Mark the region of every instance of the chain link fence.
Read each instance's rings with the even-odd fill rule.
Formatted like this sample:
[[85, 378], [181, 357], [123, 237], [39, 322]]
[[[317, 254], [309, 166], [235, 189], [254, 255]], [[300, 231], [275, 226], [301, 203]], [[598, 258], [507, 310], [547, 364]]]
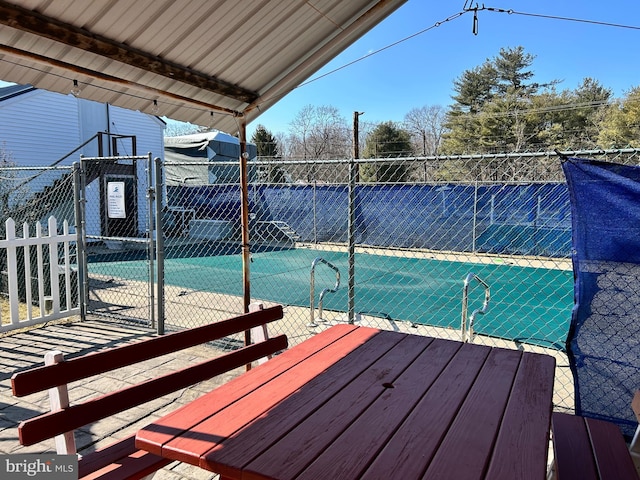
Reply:
[[[86, 248], [81, 248], [85, 256], [86, 272], [80, 271], [81, 277], [86, 278], [84, 299], [87, 314], [134, 322], [156, 327], [157, 317], [157, 256], [155, 243], [154, 220], [156, 184], [151, 156], [83, 157], [79, 169], [77, 195], [80, 208], [79, 214], [82, 224], [82, 242]], [[158, 288], [163, 288], [160, 282]]]
[[[36, 223], [40, 222], [40, 235], [48, 235], [48, 217], [55, 216], [61, 229], [65, 219], [71, 226], [75, 225], [73, 194], [73, 180], [70, 167], [17, 167], [12, 161], [0, 162], [0, 210], [2, 221], [0, 221], [0, 238], [5, 238], [5, 221], [11, 217], [15, 222], [18, 235], [38, 236]], [[18, 272], [18, 294], [21, 304], [19, 314], [21, 322], [34, 314], [34, 309], [26, 309], [27, 296], [33, 299], [33, 306], [48, 310], [49, 305], [39, 305], [44, 299], [51, 299], [51, 265], [62, 257], [63, 252], [53, 251], [46, 247], [33, 246], [16, 249]], [[9, 322], [8, 307], [9, 279], [7, 249], [0, 249], [0, 304], [3, 324]], [[37, 258], [41, 263], [43, 284], [41, 293], [38, 272], [39, 264]], [[66, 297], [60, 299], [62, 309], [68, 308]], [[77, 305], [77, 294], [72, 297], [73, 306]], [[64, 279], [61, 274], [60, 284], [64, 286]], [[77, 282], [74, 277], [74, 290], [77, 290]], [[27, 262], [25, 264], [25, 252], [28, 248]], [[25, 286], [30, 283], [30, 292]], [[27, 232], [23, 229], [27, 223]]]
[[[352, 321], [362, 324], [454, 339], [470, 336], [474, 342], [547, 352], [558, 357], [559, 376], [555, 404], [572, 408], [573, 382], [563, 350], [573, 304], [573, 277], [571, 261], [571, 210], [559, 155], [554, 152], [541, 153], [419, 158], [299, 161], [259, 161], [250, 163], [250, 288], [252, 301], [283, 304], [287, 315], [277, 326], [295, 344], [335, 322]], [[243, 276], [239, 184], [225, 181], [207, 185], [166, 185], [165, 307], [167, 323], [193, 326], [242, 312]], [[566, 155], [632, 164], [638, 163], [639, 150], [570, 152]], [[237, 164], [207, 164], [211, 178], [239, 178]], [[463, 318], [463, 301], [467, 306], [468, 318]]]
[[[557, 152], [520, 154], [384, 159], [249, 162], [249, 214], [251, 262], [245, 267], [242, 261], [240, 174], [237, 162], [163, 164], [163, 177], [177, 167], [184, 182], [173, 181], [152, 189], [151, 163], [138, 159], [87, 162], [84, 171], [84, 219], [87, 235], [89, 313], [153, 325], [155, 315], [164, 317], [167, 329], [195, 327], [244, 312], [244, 269], [248, 269], [251, 301], [285, 305], [285, 319], [272, 326], [274, 334], [284, 332], [295, 345], [334, 322], [349, 322], [458, 340], [466, 336], [474, 342], [550, 353], [558, 359], [555, 405], [573, 408], [572, 378], [563, 350], [573, 304], [573, 275], [571, 261], [571, 215], [567, 189]], [[5, 217], [12, 216], [18, 222], [43, 220], [51, 214], [74, 225], [73, 181], [70, 169], [31, 170], [0, 167], [0, 206]], [[640, 150], [566, 152], [567, 155], [637, 165]], [[154, 226], [148, 200], [157, 194], [162, 225]], [[186, 179], [193, 168], [207, 170], [192, 176], [208, 180], [207, 184]], [[125, 188], [123, 205], [113, 190], [116, 186]], [[156, 239], [163, 240], [156, 259], [153, 253]]]
[[[71, 246], [73, 296], [71, 302], [74, 308], [86, 298], [86, 313], [154, 326], [155, 253], [150, 241], [151, 218], [148, 188], [149, 157], [85, 158], [81, 176], [74, 178], [73, 166], [35, 167], [0, 166], [0, 209], [3, 219], [0, 223], [0, 237], [4, 237], [5, 220], [12, 217], [21, 236], [25, 224], [31, 236], [35, 236], [38, 222], [42, 236], [48, 236], [47, 228], [49, 216], [55, 217], [60, 227], [66, 220], [74, 233], [78, 225], [82, 225], [86, 234], [84, 250], [74, 241]], [[40, 299], [52, 299], [51, 266], [57, 263], [57, 271], [63, 268], [64, 252], [53, 250], [51, 245], [32, 245], [25, 260], [25, 249], [17, 248], [17, 283], [21, 302], [20, 321], [27, 320], [31, 314], [26, 306], [27, 297], [31, 298], [35, 307], [49, 308], [40, 304]], [[0, 300], [3, 323], [7, 321], [9, 283], [6, 249], [0, 251]], [[79, 265], [88, 265], [87, 280], [79, 269]], [[25, 286], [29, 281], [32, 287], [30, 296]], [[61, 306], [67, 308], [65, 298], [60, 298]], [[77, 255], [84, 255], [86, 262], [80, 262]], [[86, 297], [79, 295], [84, 289]], [[39, 285], [39, 277], [45, 282]], [[65, 284], [62, 276], [59, 284]], [[37, 274], [40, 267], [43, 275]]]

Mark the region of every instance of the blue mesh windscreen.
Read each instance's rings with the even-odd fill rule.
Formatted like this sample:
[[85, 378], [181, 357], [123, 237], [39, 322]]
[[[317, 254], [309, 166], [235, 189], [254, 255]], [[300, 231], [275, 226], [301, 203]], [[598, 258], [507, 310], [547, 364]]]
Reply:
[[611, 421], [619, 425], [626, 437], [632, 437], [637, 424], [630, 406], [634, 391], [640, 387], [640, 167], [571, 158], [562, 164], [568, 182], [572, 212], [572, 230], [575, 303], [567, 343], [570, 364], [574, 377], [577, 414]]
[[[388, 184], [358, 184], [355, 189], [354, 212], [356, 243], [369, 246], [400, 248], [413, 248], [506, 255], [529, 255], [564, 258], [570, 255], [571, 239], [568, 192], [564, 182], [526, 184]], [[333, 242], [344, 243], [348, 242], [349, 194], [348, 185], [278, 184], [249, 185], [250, 212], [255, 221], [283, 221], [294, 231], [302, 242]], [[207, 185], [167, 185], [167, 202], [168, 206], [191, 209], [197, 219], [226, 220], [240, 225], [240, 186], [228, 184]]]

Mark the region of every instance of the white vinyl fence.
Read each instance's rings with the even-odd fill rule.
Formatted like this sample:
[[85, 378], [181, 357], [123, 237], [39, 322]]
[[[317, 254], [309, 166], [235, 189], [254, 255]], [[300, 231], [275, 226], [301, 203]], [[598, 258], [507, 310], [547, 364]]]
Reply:
[[30, 226], [24, 222], [21, 237], [16, 236], [16, 226], [14, 220], [10, 218], [5, 222], [6, 239], [0, 239], [0, 263], [2, 267], [3, 299], [6, 309], [0, 310], [0, 332], [21, 328], [79, 314], [77, 275], [72, 259], [72, 250], [77, 238], [75, 233], [70, 233], [68, 221], [64, 221], [62, 234], [58, 234], [58, 226], [55, 217], [49, 217], [46, 233], [39, 221], [35, 226], [35, 236], [31, 236]]

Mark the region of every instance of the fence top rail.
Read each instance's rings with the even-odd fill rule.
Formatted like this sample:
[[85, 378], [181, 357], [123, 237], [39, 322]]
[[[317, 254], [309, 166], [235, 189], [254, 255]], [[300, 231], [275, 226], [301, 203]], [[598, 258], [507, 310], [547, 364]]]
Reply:
[[17, 236], [15, 221], [11, 217], [5, 221], [5, 233], [4, 238], [0, 235], [0, 248], [19, 247], [33, 245], [43, 245], [47, 244], [73, 242], [77, 240], [77, 234], [70, 232], [68, 221], [66, 220], [62, 223], [63, 233], [58, 233], [58, 223], [54, 217], [50, 217], [48, 223], [48, 230], [45, 234], [42, 229], [42, 225], [39, 221], [35, 225], [34, 237], [30, 235], [31, 231], [28, 222], [22, 223], [22, 237]]
[[[571, 150], [560, 152], [553, 151], [531, 152], [515, 152], [487, 154], [433, 155], [435, 156], [400, 156], [376, 158], [363, 158], [353, 159], [356, 163], [368, 163], [398, 161], [406, 162], [456, 160], [500, 159], [511, 158], [521, 158], [526, 157], [530, 158], [576, 156], [612, 155], [631, 154], [640, 154], [640, 149], [636, 148], [626, 148], [624, 149], [605, 149], [583, 150]], [[343, 163], [352, 159], [351, 158], [338, 159], [287, 159], [268, 160], [257, 157], [256, 164], [263, 165], [272, 165], [321, 164]]]
[[[571, 156], [583, 156], [587, 157], [600, 156], [631, 155], [635, 154], [640, 155], [640, 149], [633, 148], [613, 149], [577, 150], [562, 152], [551, 151], [539, 152], [518, 152], [487, 154], [442, 155], [428, 156], [403, 156], [368, 158], [316, 159], [301, 159], [289, 158], [269, 159], [256, 157], [248, 162], [254, 166], [280, 166], [311, 165], [342, 165], [352, 161], [357, 164], [363, 164], [397, 162], [433, 162], [505, 159], [530, 158], [549, 158]], [[239, 167], [239, 161], [221, 161], [204, 159], [200, 161], [187, 161], [165, 160], [164, 164], [170, 166], [186, 165], [193, 166], [224, 167], [224, 166]], [[119, 158], [134, 158], [132, 157], [100, 157], [98, 158], [85, 158], [89, 160], [107, 160]]]
[[126, 155], [124, 156], [120, 156], [98, 157], [89, 157], [81, 156], [81, 161], [103, 161], [126, 160], [149, 160], [149, 155], [136, 155], [130, 156]]
[[[73, 170], [71, 166], [15, 166], [17, 167], [0, 166], [0, 171], [51, 171], [56, 170], [69, 171]], [[21, 178], [16, 180], [22, 180]]]

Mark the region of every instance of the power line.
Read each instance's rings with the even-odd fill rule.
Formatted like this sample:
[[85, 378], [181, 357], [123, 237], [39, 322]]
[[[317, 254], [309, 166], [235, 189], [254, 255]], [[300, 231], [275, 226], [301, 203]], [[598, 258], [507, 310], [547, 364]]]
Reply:
[[583, 108], [597, 108], [612, 105], [616, 102], [615, 101], [603, 100], [598, 101], [579, 102], [545, 106], [537, 108], [526, 108], [503, 111], [504, 112], [492, 112], [480, 111], [475, 113], [469, 112], [460, 112], [460, 117], [477, 117], [481, 116], [494, 118], [514, 116], [526, 114], [539, 114], [575, 110]]
[[467, 13], [466, 11], [461, 11], [453, 15], [452, 15], [441, 21], [439, 21], [428, 27], [376, 50], [332, 70], [316, 77], [310, 79], [294, 88], [299, 88], [305, 86], [318, 80], [333, 74], [350, 66], [393, 47], [398, 45], [438, 27], [447, 22], [454, 20]]
[[[473, 12], [476, 16], [478, 11], [488, 11], [496, 13], [506, 13], [512, 15], [517, 15], [565, 21], [576, 22], [610, 27], [640, 30], [639, 26], [628, 25], [584, 19], [552, 15], [523, 12], [516, 11], [512, 9], [504, 9], [492, 7], [480, 6], [471, 7], [472, 1], [466, 0], [462, 10], [430, 26], [391, 43], [323, 74], [308, 80], [293, 88], [292, 90], [308, 85], [314, 82], [338, 72], [348, 67], [423, 34], [440, 26], [445, 23], [455, 20], [468, 13]], [[148, 97], [142, 94], [127, 93], [101, 85], [87, 84], [89, 87], [105, 90], [118, 95], [123, 95], [139, 99], [148, 99]], [[38, 71], [44, 74], [57, 76], [63, 78], [67, 78], [65, 76], [32, 66], [23, 65], [2, 57], [1, 61]], [[162, 103], [168, 106], [179, 106], [193, 110], [207, 112], [208, 110], [189, 105], [179, 104], [163, 99], [157, 102]], [[265, 98], [263, 103], [269, 100]]]
[[510, 9], [503, 9], [491, 7], [485, 7], [484, 5], [481, 7], [468, 8], [466, 11], [485, 11], [483, 10], [499, 13], [506, 13], [512, 15], [517, 15], [541, 18], [582, 23], [619, 28], [636, 30], [640, 30], [639, 26], [620, 24], [614, 23], [569, 17], [521, 12]]
[[504, 9], [492, 7], [481, 6], [471, 7], [472, 1], [466, 0], [462, 11], [456, 13], [441, 21], [436, 22], [432, 25], [428, 27], [378, 49], [316, 77], [314, 77], [299, 85], [292, 90], [308, 85], [316, 81], [338, 72], [348, 67], [407, 41], [438, 27], [445, 23], [457, 19], [467, 13], [474, 12], [474, 33], [477, 33], [477, 17], [475, 17], [478, 11], [489, 11], [497, 13], [503, 13], [549, 19], [575, 22], [627, 29], [640, 30], [640, 27], [628, 25], [606, 22], [575, 18], [551, 15], [521, 12], [510, 9]]

